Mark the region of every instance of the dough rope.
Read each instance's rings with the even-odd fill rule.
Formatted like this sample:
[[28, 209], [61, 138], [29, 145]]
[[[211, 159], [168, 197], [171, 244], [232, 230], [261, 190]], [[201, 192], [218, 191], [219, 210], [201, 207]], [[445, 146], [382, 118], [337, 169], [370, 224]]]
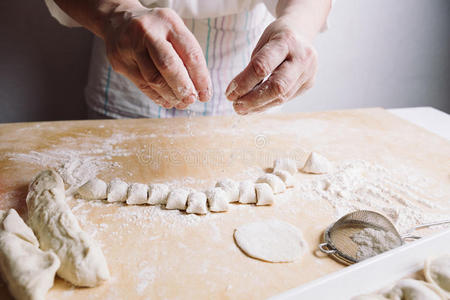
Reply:
[[55, 171], [47, 170], [38, 174], [30, 185], [26, 201], [28, 209], [28, 223], [33, 230], [37, 237], [43, 250], [53, 250], [61, 261], [61, 264], [57, 272], [58, 276], [77, 286], [94, 287], [109, 279], [109, 273], [106, 261], [100, 248], [92, 238], [81, 229], [76, 218], [71, 211], [65, 200], [65, 193], [63, 180]]

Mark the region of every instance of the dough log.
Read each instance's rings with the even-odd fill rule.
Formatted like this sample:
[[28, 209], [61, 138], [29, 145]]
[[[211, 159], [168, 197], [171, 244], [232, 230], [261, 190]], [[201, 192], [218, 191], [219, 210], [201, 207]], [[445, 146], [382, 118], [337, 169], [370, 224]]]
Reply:
[[28, 209], [28, 223], [33, 230], [37, 237], [43, 250], [53, 250], [61, 261], [61, 265], [57, 272], [60, 277], [77, 286], [82, 286], [91, 287], [99, 285], [110, 277], [106, 261], [100, 248], [93, 239], [80, 228], [78, 222], [65, 201], [65, 194], [63, 181], [55, 171], [47, 170], [40, 173], [33, 181], [30, 185], [26, 201]]

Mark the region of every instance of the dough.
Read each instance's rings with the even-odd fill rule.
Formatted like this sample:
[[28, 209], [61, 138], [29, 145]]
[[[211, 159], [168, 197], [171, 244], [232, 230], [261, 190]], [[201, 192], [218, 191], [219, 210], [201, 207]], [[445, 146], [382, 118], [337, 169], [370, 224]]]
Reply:
[[189, 189], [183, 188], [177, 188], [173, 190], [168, 194], [166, 209], [173, 210], [171, 209], [185, 210], [186, 208], [187, 198], [191, 191]]
[[122, 180], [118, 178], [115, 178], [109, 183], [107, 193], [107, 202], [125, 202], [127, 198], [128, 188], [128, 184]]
[[210, 211], [213, 212], [223, 212], [228, 211], [229, 205], [229, 195], [224, 189], [219, 187], [215, 187], [205, 192], [208, 202]]
[[293, 175], [296, 173], [297, 173], [297, 165], [295, 160], [287, 158], [279, 158], [274, 161], [273, 172], [278, 171], [286, 171]]
[[235, 241], [238, 247], [246, 254], [251, 257], [270, 262], [292, 262], [300, 258], [306, 250], [307, 246], [299, 229], [288, 223], [277, 220], [271, 220], [267, 221], [263, 221], [246, 224], [241, 226], [235, 230], [234, 235]]
[[327, 158], [317, 153], [313, 152], [311, 152], [311, 153], [307, 159], [303, 168], [302, 167], [302, 171], [306, 173], [319, 174], [324, 174], [328, 173], [331, 169], [331, 165]]
[[131, 183], [128, 189], [128, 193], [127, 197], [126, 202], [128, 205], [139, 204], [146, 204], [148, 200], [148, 187], [146, 184], [138, 183]]
[[413, 279], [402, 279], [388, 292], [386, 296], [392, 300], [442, 300], [443, 298], [433, 289], [430, 285], [425, 282]]
[[286, 190], [286, 186], [282, 180], [277, 176], [273, 174], [265, 174], [261, 176], [256, 180], [256, 183], [267, 183], [272, 189], [274, 194], [282, 193]]
[[388, 300], [387, 298], [381, 295], [375, 294], [369, 294], [365, 295], [361, 295], [351, 298], [351, 300]]
[[273, 204], [274, 200], [274, 197], [272, 189], [267, 183], [256, 183], [255, 186], [256, 196], [257, 200], [256, 205], [269, 205]]
[[43, 251], [39, 249], [38, 242], [32, 231], [21, 218], [14, 209], [10, 209], [8, 212], [0, 210], [0, 222], [2, 225], [0, 229], [0, 270], [3, 278], [6, 282], [11, 293], [14, 298], [24, 300], [44, 300], [47, 292], [53, 285], [55, 274], [60, 265], [58, 257], [51, 251]]
[[152, 205], [165, 204], [167, 203], [167, 198], [170, 190], [168, 186], [165, 184], [151, 184], [149, 185], [148, 204]]
[[231, 179], [224, 179], [219, 181], [218, 181], [215, 186], [215, 187], [219, 187], [223, 189], [228, 195], [229, 199], [229, 202], [238, 202], [239, 200], [239, 183]]
[[36, 237], [30, 227], [28, 227], [22, 219], [14, 209], [10, 209], [8, 212], [2, 211], [0, 219], [2, 224], [2, 229], [5, 231], [15, 235], [20, 238], [38, 247], [39, 247], [39, 243]]
[[433, 285], [443, 294], [450, 300], [450, 254], [446, 254], [432, 259], [427, 259], [425, 263], [424, 272], [425, 277], [428, 282]]
[[208, 212], [207, 207], [207, 203], [206, 205], [207, 199], [205, 193], [201, 192], [194, 191], [188, 195], [186, 212], [189, 213], [193, 213], [202, 215], [207, 213]]
[[287, 188], [296, 186], [295, 185], [295, 178], [288, 171], [282, 170], [276, 170], [278, 171], [274, 171], [273, 174], [280, 178], [284, 183]]
[[256, 203], [256, 197], [255, 186], [254, 182], [250, 181], [251, 180], [247, 180], [239, 183], [239, 203], [247, 204]]
[[97, 178], [93, 178], [88, 181], [80, 187], [77, 191], [78, 195], [82, 198], [86, 200], [103, 200], [107, 198], [107, 184], [102, 180]]
[[33, 181], [30, 185], [26, 201], [28, 209], [28, 223], [38, 238], [42, 251], [53, 250], [61, 261], [61, 265], [57, 272], [60, 277], [77, 286], [83, 286], [92, 287], [98, 285], [110, 277], [106, 261], [100, 248], [93, 239], [82, 230], [73, 214], [65, 201], [65, 195], [64, 184], [60, 176], [55, 171], [47, 170], [40, 173]]

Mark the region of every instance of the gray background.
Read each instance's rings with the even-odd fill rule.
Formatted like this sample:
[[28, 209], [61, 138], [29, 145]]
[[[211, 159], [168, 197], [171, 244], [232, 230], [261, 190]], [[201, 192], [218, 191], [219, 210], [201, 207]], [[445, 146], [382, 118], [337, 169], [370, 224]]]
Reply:
[[[450, 42], [450, 1], [446, 0], [381, 0], [377, 1], [341, 0], [336, 3], [330, 19], [330, 30], [318, 37], [316, 42], [320, 65], [316, 85], [308, 93], [284, 106], [283, 111], [309, 111], [380, 106], [385, 108], [419, 106], [431, 106], [450, 113], [450, 71], [449, 64]], [[86, 30], [65, 28], [50, 17], [43, 0], [33, 1], [0, 1], [0, 122], [55, 120], [85, 118], [86, 112], [83, 97], [83, 89], [86, 82], [92, 36]]]

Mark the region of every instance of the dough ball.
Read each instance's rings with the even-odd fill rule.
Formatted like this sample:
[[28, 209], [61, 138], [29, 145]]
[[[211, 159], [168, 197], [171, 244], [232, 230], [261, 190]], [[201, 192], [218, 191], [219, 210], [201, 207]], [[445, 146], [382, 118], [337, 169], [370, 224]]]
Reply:
[[297, 164], [295, 160], [287, 158], [279, 158], [274, 161], [273, 172], [278, 171], [286, 171], [293, 175], [296, 173], [297, 173]]
[[207, 198], [205, 194], [205, 193], [196, 191], [189, 194], [187, 200], [187, 207], [186, 212], [189, 213], [193, 213], [201, 215], [206, 214], [207, 214], [208, 210], [207, 209]]
[[281, 193], [285, 191], [286, 190], [286, 186], [282, 180], [277, 176], [273, 174], [265, 174], [261, 176], [256, 180], [256, 183], [267, 183], [272, 189], [274, 194]]
[[219, 187], [215, 187], [205, 192], [208, 202], [210, 211], [215, 212], [223, 212], [228, 211], [229, 205], [229, 195], [224, 189]]
[[295, 185], [295, 178], [287, 171], [281, 170], [277, 170], [273, 172], [273, 174], [280, 178], [284, 183], [287, 188], [296, 186]]
[[191, 191], [189, 189], [183, 188], [177, 188], [169, 192], [166, 205], [166, 209], [173, 210], [173, 209], [184, 210], [186, 209], [187, 200], [188, 196]]
[[107, 202], [125, 202], [127, 198], [128, 188], [128, 184], [122, 180], [118, 178], [115, 178], [109, 183], [107, 193]]
[[165, 204], [167, 203], [167, 198], [170, 191], [169, 187], [165, 184], [150, 184], [149, 187], [149, 192], [148, 203], [152, 205]]
[[305, 252], [307, 245], [299, 229], [288, 223], [277, 220], [270, 220], [268, 221], [263, 221], [246, 224], [241, 226], [235, 230], [234, 235], [235, 241], [238, 247], [246, 254], [251, 257], [265, 261], [272, 262], [292, 262], [299, 259]]
[[247, 180], [239, 183], [239, 203], [248, 204], [256, 203], [256, 195], [255, 186], [254, 182], [250, 181], [251, 180]]
[[312, 152], [311, 153], [307, 159], [303, 168], [302, 167], [302, 171], [306, 173], [317, 174], [324, 174], [328, 173], [331, 169], [331, 164], [328, 160], [328, 159], [318, 153]]
[[238, 202], [239, 200], [239, 183], [231, 179], [224, 179], [219, 181], [218, 181], [215, 186], [215, 187], [219, 187], [223, 189], [228, 195], [229, 198], [229, 202]]
[[107, 184], [102, 180], [97, 178], [93, 178], [88, 181], [79, 188], [77, 192], [80, 197], [86, 200], [101, 200], [106, 199], [107, 191]]
[[445, 294], [448, 299], [450, 299], [450, 254], [446, 254], [432, 259], [427, 259], [424, 270], [424, 274], [427, 281], [438, 289], [439, 289], [442, 294]]
[[139, 204], [143, 204], [147, 203], [148, 195], [148, 187], [146, 184], [138, 183], [132, 183], [129, 187], [128, 192], [128, 196], [125, 202], [129, 205]]
[[412, 279], [402, 279], [393, 287], [391, 291], [388, 292], [386, 296], [390, 299], [395, 300], [419, 300], [423, 299], [430, 300], [442, 300], [441, 296], [433, 289], [430, 285], [423, 281]]
[[269, 205], [273, 204], [274, 200], [274, 197], [272, 189], [267, 183], [256, 183], [255, 186], [256, 197], [257, 199], [256, 205]]

